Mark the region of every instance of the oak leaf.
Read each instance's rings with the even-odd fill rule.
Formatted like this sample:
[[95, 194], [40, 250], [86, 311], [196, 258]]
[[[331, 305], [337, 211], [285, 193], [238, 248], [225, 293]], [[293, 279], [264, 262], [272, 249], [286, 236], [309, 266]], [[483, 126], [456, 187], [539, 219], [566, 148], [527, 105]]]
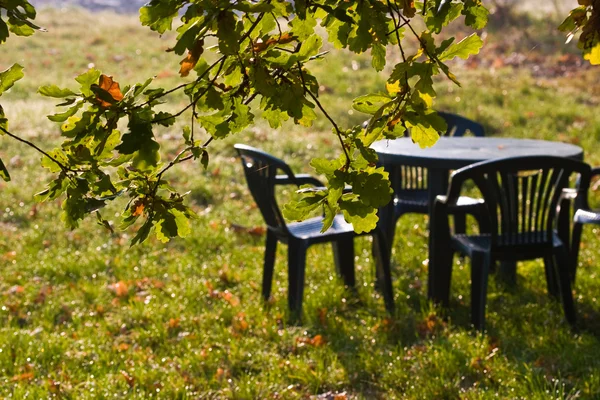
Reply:
[[[117, 102], [123, 99], [123, 95], [120, 89], [119, 83], [113, 80], [112, 76], [108, 76], [101, 73], [99, 80], [99, 87], [104, 90]], [[112, 104], [102, 99], [97, 95], [96, 98], [100, 103], [101, 107], [108, 108]]]
[[189, 50], [187, 55], [180, 63], [181, 66], [179, 72], [180, 76], [184, 77], [188, 76], [190, 71], [195, 67], [199, 59], [203, 52], [204, 41], [205, 40], [201, 39], [196, 41], [193, 48]]
[[113, 291], [117, 297], [123, 297], [127, 296], [129, 292], [129, 288], [126, 282], [122, 281], [120, 281], [113, 284], [109, 285], [109, 289]]

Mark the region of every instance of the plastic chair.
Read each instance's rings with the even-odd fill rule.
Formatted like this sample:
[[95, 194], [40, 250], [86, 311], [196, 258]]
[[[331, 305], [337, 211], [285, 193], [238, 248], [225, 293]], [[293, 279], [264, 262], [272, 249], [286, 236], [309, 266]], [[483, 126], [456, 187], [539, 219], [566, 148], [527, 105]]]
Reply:
[[[301, 314], [305, 274], [306, 250], [313, 244], [328, 242], [332, 243], [336, 268], [347, 286], [355, 287], [354, 254], [353, 238], [358, 235], [354, 232], [352, 225], [346, 222], [341, 214], [336, 215], [332, 227], [325, 232], [321, 233], [323, 217], [316, 217], [300, 222], [286, 223], [279, 208], [275, 194], [275, 186], [283, 184], [324, 186], [319, 180], [306, 174], [294, 174], [285, 162], [263, 151], [238, 143], [235, 147], [241, 159], [249, 189], [260, 210], [267, 225], [262, 291], [265, 301], [270, 298], [276, 250], [278, 241], [288, 245], [288, 302], [290, 310], [299, 316]], [[374, 242], [374, 257], [376, 262], [378, 281], [383, 283], [383, 294], [387, 310], [391, 313], [394, 307], [390, 267], [385, 238], [379, 228], [370, 233]], [[279, 170], [284, 175], [276, 175]]]
[[[391, 248], [394, 242], [395, 230], [395, 223], [405, 214], [413, 213], [420, 214], [429, 214], [430, 206], [428, 198], [428, 183], [427, 168], [396, 164], [383, 166], [390, 174], [390, 179], [394, 195], [394, 224], [389, 224], [387, 235], [387, 241]], [[456, 205], [451, 207], [451, 212], [454, 216], [455, 225], [458, 232], [466, 232], [466, 214], [473, 215], [479, 222], [483, 207], [483, 200], [465, 196], [461, 196]], [[455, 114], [444, 112], [437, 112], [445, 120], [448, 128], [444, 136], [463, 137], [467, 131], [471, 131], [476, 137], [485, 137], [483, 126], [476, 122]]]
[[[459, 252], [471, 258], [471, 322], [478, 329], [483, 330], [485, 325], [485, 311], [488, 276], [491, 265], [496, 261], [513, 262], [543, 257], [549, 292], [558, 283], [566, 319], [574, 325], [576, 318], [571, 289], [569, 248], [567, 243], [563, 243], [555, 229], [557, 217], [557, 206], [571, 174], [580, 172], [583, 182], [589, 181], [590, 167], [585, 163], [560, 157], [543, 156], [539, 157], [514, 157], [477, 163], [453, 172], [447, 196], [438, 196], [435, 202], [431, 225], [430, 272], [434, 288], [432, 292], [434, 300], [448, 306], [449, 300], [453, 254]], [[457, 204], [462, 186], [468, 180], [472, 180], [482, 193], [486, 209], [486, 218], [491, 228], [490, 233], [475, 235], [460, 233], [451, 234], [448, 221], [450, 207]], [[552, 263], [552, 256], [556, 259], [556, 263]], [[586, 189], [584, 182], [581, 189]]]
[[[586, 189], [589, 188], [590, 181], [586, 184], [582, 184], [582, 180], [580, 179], [577, 184], [578, 194], [575, 201], [575, 207], [576, 211], [574, 217], [574, 224], [573, 228], [571, 253], [573, 258], [571, 276], [574, 283], [577, 266], [582, 230], [585, 224], [600, 225], [600, 210], [594, 210], [590, 208], [588, 201], [588, 193]], [[600, 176], [600, 168], [594, 168], [591, 173], [591, 177]]]

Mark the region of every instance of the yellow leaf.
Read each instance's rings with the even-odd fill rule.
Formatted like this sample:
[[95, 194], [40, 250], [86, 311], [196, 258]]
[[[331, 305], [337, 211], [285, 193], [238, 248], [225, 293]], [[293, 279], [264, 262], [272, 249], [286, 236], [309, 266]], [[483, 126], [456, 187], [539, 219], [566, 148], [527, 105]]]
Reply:
[[593, 46], [588, 50], [584, 53], [584, 59], [588, 60], [592, 65], [600, 65], [600, 34], [596, 33], [595, 42]]
[[390, 95], [394, 95], [401, 91], [400, 81], [396, 81], [392, 83], [387, 82], [386, 85], [386, 89]]

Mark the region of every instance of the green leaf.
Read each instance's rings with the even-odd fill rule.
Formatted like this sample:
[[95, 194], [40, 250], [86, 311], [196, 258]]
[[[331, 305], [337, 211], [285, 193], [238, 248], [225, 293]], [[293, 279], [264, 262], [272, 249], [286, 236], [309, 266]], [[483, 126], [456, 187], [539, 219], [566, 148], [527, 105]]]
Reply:
[[297, 55], [297, 61], [306, 61], [311, 57], [317, 54], [322, 46], [322, 40], [320, 36], [316, 34], [309, 37], [303, 42]]
[[177, 16], [177, 12], [180, 6], [177, 2], [173, 2], [157, 0], [152, 0], [150, 3], [140, 8], [140, 20], [143, 26], [148, 26], [153, 30], [162, 34], [168, 30], [171, 30], [173, 19]]
[[16, 81], [20, 80], [24, 76], [23, 72], [23, 67], [18, 64], [14, 64], [6, 70], [0, 72], [0, 95], [12, 87]]
[[414, 119], [410, 120], [406, 120], [405, 122], [408, 129], [409, 129], [412, 140], [420, 146], [421, 148], [425, 148], [433, 146], [439, 138], [439, 134], [437, 130], [431, 124], [422, 122], [422, 119]]
[[376, 228], [379, 219], [377, 215], [377, 209], [367, 206], [363, 202], [356, 200], [351, 201], [340, 201], [340, 207], [346, 220], [353, 225], [353, 228], [356, 233], [368, 232]]
[[382, 71], [385, 66], [386, 62], [386, 47], [380, 43], [374, 43], [371, 49], [372, 60], [372, 64], [373, 68], [377, 71]]
[[71, 96], [75, 96], [77, 94], [69, 89], [60, 89], [57, 85], [52, 84], [54, 85], [42, 86], [38, 88], [38, 93], [44, 96], [48, 97], [59, 98], [63, 98]]
[[81, 92], [86, 96], [91, 96], [93, 93], [91, 89], [92, 85], [97, 83], [101, 74], [101, 72], [95, 68], [91, 68], [86, 72], [79, 75], [74, 79], [80, 84]]
[[[49, 169], [53, 173], [61, 172], [60, 166], [54, 161], [46, 156], [42, 156], [41, 163], [42, 167]], [[66, 154], [60, 149], [55, 149], [47, 153], [58, 161], [64, 165], [69, 164], [69, 160]]]
[[0, 44], [4, 43], [8, 37], [9, 36], [9, 32], [7, 24], [0, 18]]
[[310, 36], [314, 34], [314, 29], [317, 22], [315, 18], [309, 14], [307, 14], [305, 19], [302, 19], [297, 16], [290, 23], [292, 30], [293, 36], [297, 38], [299, 41], [303, 41], [310, 37]]
[[340, 168], [345, 164], [339, 159], [333, 161], [323, 158], [313, 158], [310, 163], [311, 167], [315, 170], [317, 174], [321, 174], [329, 176], [333, 176], [336, 170]]
[[388, 203], [391, 199], [391, 192], [390, 183], [388, 179], [388, 173], [381, 167], [376, 169], [372, 168], [358, 172], [352, 177], [352, 186], [353, 192], [360, 197], [361, 202], [367, 206], [374, 207], [379, 207]]
[[232, 12], [221, 12], [218, 17], [217, 22], [218, 26], [216, 34], [217, 33], [219, 48], [222, 54], [227, 55], [232, 55], [240, 51], [239, 42], [239, 36], [235, 28], [237, 22], [235, 16]]
[[326, 195], [322, 193], [309, 192], [311, 193], [302, 193], [303, 196], [299, 201], [293, 200], [284, 205], [282, 212], [285, 218], [289, 220], [296, 221], [304, 220], [313, 214], [314, 211], [318, 209]]
[[9, 181], [11, 180], [9, 173], [1, 159], [0, 160], [0, 176], [3, 180], [8, 182]]
[[75, 105], [71, 107], [66, 111], [62, 113], [58, 113], [53, 115], [48, 115], [47, 118], [52, 121], [55, 122], [64, 122], [70, 117], [76, 114], [79, 109], [84, 105], [84, 101], [80, 101], [75, 104]]
[[484, 28], [487, 24], [489, 16], [489, 12], [486, 7], [482, 5], [480, 0], [464, 0], [464, 9], [462, 10], [462, 14], [465, 15], [465, 23], [466, 25], [475, 29], [480, 29]]
[[483, 44], [482, 40], [477, 34], [473, 33], [473, 34], [469, 36], [457, 43], [453, 44], [446, 48], [437, 58], [441, 61], [445, 61], [454, 59], [455, 57], [459, 57], [463, 59], [467, 59], [471, 55], [478, 54]]
[[368, 114], [373, 114], [377, 112], [381, 107], [391, 102], [392, 98], [390, 96], [383, 94], [367, 94], [354, 99], [352, 107], [356, 110]]
[[153, 222], [151, 219], [147, 219], [144, 223], [139, 229], [136, 234], [132, 239], [131, 244], [132, 247], [136, 244], [144, 242], [148, 237], [153, 227]]
[[447, 26], [451, 22], [460, 16], [463, 8], [463, 3], [458, 3], [446, 2], [437, 13], [435, 8], [429, 11], [426, 17], [425, 22], [428, 29], [436, 33], [440, 33], [443, 27]]

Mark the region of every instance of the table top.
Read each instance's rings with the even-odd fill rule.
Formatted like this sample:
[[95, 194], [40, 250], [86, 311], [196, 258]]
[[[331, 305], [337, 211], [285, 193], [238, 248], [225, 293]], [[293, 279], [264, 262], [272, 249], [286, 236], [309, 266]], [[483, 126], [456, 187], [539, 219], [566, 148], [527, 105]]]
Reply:
[[441, 137], [435, 145], [424, 150], [407, 137], [393, 140], [381, 140], [373, 143], [371, 147], [377, 152], [381, 163], [386, 163], [410, 165], [432, 168], [457, 169], [481, 161], [498, 158], [521, 156], [550, 155], [583, 160], [583, 151], [581, 147], [571, 144], [559, 142], [540, 140], [493, 137]]

